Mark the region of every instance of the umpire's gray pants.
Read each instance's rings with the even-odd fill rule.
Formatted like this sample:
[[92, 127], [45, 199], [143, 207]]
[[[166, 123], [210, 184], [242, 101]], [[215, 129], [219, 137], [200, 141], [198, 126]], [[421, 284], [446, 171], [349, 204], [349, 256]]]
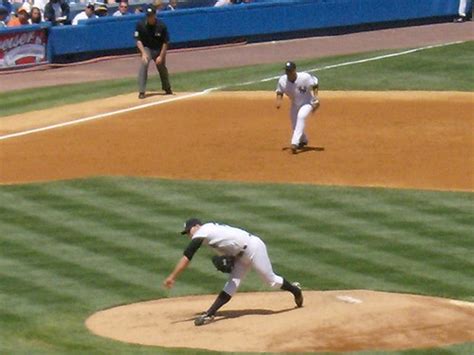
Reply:
[[[148, 75], [148, 68], [150, 61], [155, 62], [161, 51], [151, 49], [146, 47], [144, 49], [149, 59], [146, 64], [142, 59], [139, 71], [138, 80], [139, 92], [143, 94], [146, 90], [146, 87]], [[157, 70], [159, 74], [162, 85], [162, 90], [166, 91], [172, 90], [169, 81], [168, 70], [166, 66], [166, 60], [163, 60], [161, 64], [156, 65]]]

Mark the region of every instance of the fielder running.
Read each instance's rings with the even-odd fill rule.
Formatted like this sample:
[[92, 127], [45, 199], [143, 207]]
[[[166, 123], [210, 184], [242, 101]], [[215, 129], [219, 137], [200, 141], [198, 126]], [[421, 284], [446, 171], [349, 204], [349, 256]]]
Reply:
[[285, 74], [279, 78], [276, 91], [276, 108], [279, 109], [284, 95], [285, 94], [289, 97], [292, 103], [290, 113], [291, 122], [293, 134], [291, 140], [291, 153], [296, 154], [300, 148], [301, 150], [309, 143], [304, 131], [306, 120], [312, 112], [315, 112], [319, 106], [319, 102], [318, 93], [319, 83], [316, 77], [305, 72], [297, 72], [295, 63], [288, 61], [285, 65]]
[[[292, 293], [297, 307], [303, 307], [303, 295], [298, 283], [290, 283], [282, 277], [274, 273], [264, 242], [258, 237], [244, 230], [226, 225], [214, 223], [202, 223], [199, 219], [193, 218], [186, 221], [184, 230], [180, 233], [190, 236], [191, 241], [173, 271], [164, 281], [164, 287], [172, 288], [176, 279], [180, 273], [186, 269], [194, 255], [203, 243], [211, 247], [220, 256], [212, 259], [219, 270], [230, 273], [225, 286], [209, 309], [195, 320], [195, 326], [203, 325], [212, 321], [216, 313], [223, 305], [227, 303], [236, 292], [241, 282], [248, 272], [253, 267], [265, 282], [271, 287], [288, 291]], [[230, 264], [229, 268], [225, 271], [214, 262], [215, 258], [223, 260], [226, 268]]]

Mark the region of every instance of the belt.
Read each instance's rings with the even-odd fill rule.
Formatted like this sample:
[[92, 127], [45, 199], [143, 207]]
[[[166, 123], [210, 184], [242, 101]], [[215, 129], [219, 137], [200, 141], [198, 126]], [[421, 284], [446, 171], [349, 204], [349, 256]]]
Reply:
[[247, 246], [246, 244], [243, 248], [243, 250], [242, 250], [235, 256], [239, 257], [243, 256], [244, 253], [247, 247]]

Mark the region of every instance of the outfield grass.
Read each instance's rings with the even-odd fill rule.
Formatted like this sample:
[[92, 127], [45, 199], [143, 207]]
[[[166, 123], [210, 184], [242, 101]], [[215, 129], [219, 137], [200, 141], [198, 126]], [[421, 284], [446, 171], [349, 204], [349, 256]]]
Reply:
[[[226, 277], [213, 270], [207, 249], [201, 250], [193, 261], [192, 268], [183, 274], [170, 295], [160, 285], [180, 256], [188, 240], [178, 234], [186, 217], [194, 216], [240, 226], [260, 235], [267, 243], [275, 270], [313, 290], [366, 289], [413, 293], [474, 301], [473, 221], [472, 216], [473, 194], [462, 193], [354, 188], [196, 182], [179, 182], [145, 179], [104, 178], [98, 179], [0, 187], [0, 265], [2, 285], [0, 292], [0, 353], [156, 353], [157, 349], [123, 344], [93, 336], [84, 328], [84, 320], [95, 311], [115, 305], [162, 297], [219, 292]], [[253, 274], [243, 285], [242, 291], [267, 290]], [[473, 344], [443, 349], [442, 354], [470, 353]], [[171, 353], [196, 353], [177, 350]]]
[[[474, 41], [465, 43], [430, 49], [402, 56], [314, 72], [320, 79], [321, 90], [424, 90], [447, 91], [474, 91]], [[58, 106], [70, 103], [82, 102], [137, 91], [136, 78], [78, 84], [56, 86], [40, 89], [31, 89], [0, 93], [0, 117], [18, 113]], [[226, 90], [275, 90], [277, 79], [254, 85], [234, 86], [239, 83], [273, 77], [282, 74], [282, 63], [252, 66], [227, 69], [219, 69], [175, 74], [170, 77], [174, 91], [199, 91], [215, 87], [227, 86]], [[400, 52], [404, 50], [394, 50], [298, 61], [299, 70], [306, 70], [364, 59], [391, 53]], [[149, 79], [149, 88], [160, 88], [159, 80], [156, 74]]]

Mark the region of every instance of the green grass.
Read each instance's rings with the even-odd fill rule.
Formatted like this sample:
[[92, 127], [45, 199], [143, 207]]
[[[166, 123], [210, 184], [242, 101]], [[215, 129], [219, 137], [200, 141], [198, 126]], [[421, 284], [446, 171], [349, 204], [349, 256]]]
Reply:
[[[474, 91], [474, 41], [465, 43], [430, 49], [402, 56], [314, 72], [320, 79], [321, 90], [405, 90]], [[70, 103], [82, 102], [137, 91], [136, 78], [78, 84], [56, 86], [40, 89], [32, 89], [0, 93], [0, 116], [8, 115], [58, 106]], [[214, 87], [227, 86], [226, 90], [274, 90], [277, 79], [253, 85], [234, 86], [239, 83], [273, 77], [282, 74], [281, 63], [251, 66], [174, 74], [170, 77], [175, 91], [199, 91]], [[376, 56], [403, 51], [404, 50], [394, 50], [324, 58], [297, 62], [300, 70], [306, 70], [369, 58]], [[160, 88], [159, 79], [154, 74], [149, 81], [149, 88]]]
[[[124, 344], [94, 336], [85, 329], [84, 320], [97, 310], [115, 305], [168, 296], [159, 285], [179, 258], [188, 240], [177, 235], [184, 221], [189, 215], [240, 226], [261, 236], [267, 243], [275, 270], [293, 280], [299, 280], [306, 289], [322, 290], [339, 289], [366, 289], [405, 292], [474, 301], [473, 220], [473, 194], [467, 193], [328, 187], [300, 185], [218, 183], [116, 178], [96, 179], [0, 187], [0, 278], [0, 353], [79, 353], [83, 354], [124, 353], [197, 353], [178, 349], [172, 351]], [[209, 259], [210, 252], [204, 248], [193, 259], [192, 269], [182, 274], [172, 296], [219, 292], [226, 277], [214, 271]], [[410, 351], [409, 354], [470, 354], [472, 343], [438, 350]], [[242, 286], [241, 292], [267, 290], [253, 274]]]

